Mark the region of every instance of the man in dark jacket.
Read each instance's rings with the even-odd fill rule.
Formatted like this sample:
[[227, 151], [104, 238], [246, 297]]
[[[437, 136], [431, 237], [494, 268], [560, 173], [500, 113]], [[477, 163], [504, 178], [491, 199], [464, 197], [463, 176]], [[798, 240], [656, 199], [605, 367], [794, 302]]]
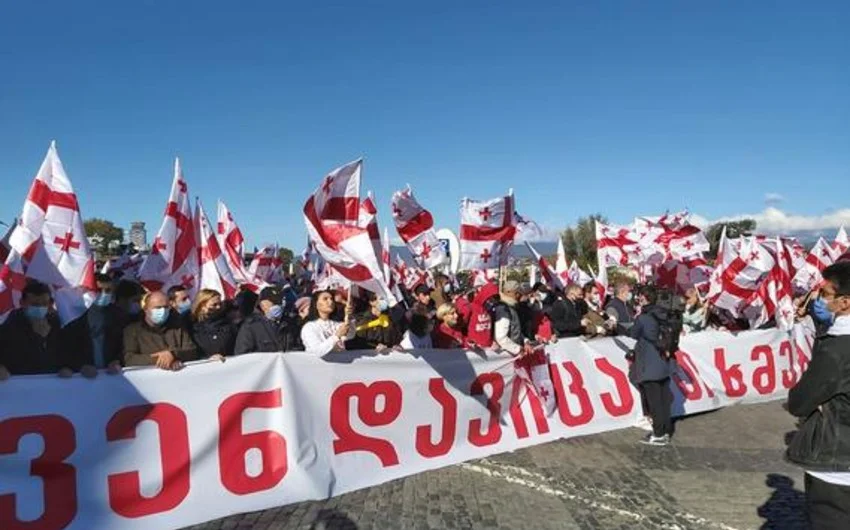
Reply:
[[403, 334], [405, 313], [403, 306], [399, 304], [389, 309], [387, 300], [378, 296], [372, 292], [367, 292], [366, 299], [369, 305], [368, 310], [362, 312], [355, 317], [357, 335], [352, 341], [358, 349], [373, 349], [384, 350], [396, 346], [401, 342]]
[[671, 407], [672, 403], [672, 393], [669, 388], [671, 372], [670, 361], [660, 349], [661, 327], [667, 323], [668, 317], [667, 311], [656, 305], [658, 297], [657, 291], [652, 287], [647, 287], [642, 290], [639, 298], [642, 308], [641, 313], [629, 331], [630, 336], [637, 341], [634, 352], [634, 358], [629, 369], [629, 380], [638, 387], [647, 413], [652, 419], [653, 432], [642, 443], [663, 446], [669, 444], [672, 433]]
[[189, 333], [180, 322], [178, 315], [171, 314], [167, 296], [163, 292], [155, 291], [145, 296], [142, 301], [143, 319], [130, 325], [124, 331], [124, 358], [126, 366], [155, 366], [164, 370], [179, 370], [185, 362], [198, 359], [197, 349]]
[[256, 310], [244, 320], [238, 331], [234, 353], [237, 355], [261, 352], [266, 353], [304, 350], [300, 340], [300, 329], [294, 318], [283, 314], [283, 295], [280, 289], [272, 286], [264, 288], [260, 294]]
[[495, 307], [493, 318], [494, 342], [499, 349], [516, 356], [531, 351], [523, 332], [523, 324], [517, 311], [519, 291], [519, 284], [515, 281], [510, 280], [503, 283], [500, 301]]
[[86, 375], [96, 375], [96, 369], [104, 369], [113, 374], [120, 372], [123, 358], [123, 330], [130, 322], [129, 316], [115, 305], [114, 283], [110, 277], [104, 274], [96, 274], [95, 279], [98, 291], [94, 302], [84, 315], [66, 326], [65, 331], [73, 345], [69, 361], [73, 370], [81, 371]]
[[619, 282], [614, 289], [614, 296], [605, 307], [605, 311], [610, 317], [616, 321], [616, 334], [628, 336], [629, 330], [635, 322], [635, 313], [631, 306], [631, 302], [633, 297], [631, 284], [625, 282]]
[[67, 336], [61, 328], [59, 320], [51, 310], [53, 301], [49, 287], [39, 282], [30, 281], [23, 289], [19, 308], [11, 313], [0, 330], [2, 337], [0, 341], [0, 365], [13, 375], [57, 374], [61, 377], [69, 377], [73, 374], [68, 358], [68, 351], [76, 346], [68, 343]]
[[553, 305], [550, 312], [550, 317], [553, 331], [558, 338], [571, 337], [576, 337], [581, 335], [587, 323], [581, 316], [578, 301], [581, 298], [582, 290], [578, 285], [574, 284], [565, 288], [565, 297], [556, 301]]
[[835, 317], [827, 333], [814, 343], [811, 362], [795, 387], [790, 390], [787, 403], [788, 412], [806, 420], [789, 444], [787, 458], [807, 469], [805, 483], [807, 512], [813, 529], [850, 529], [850, 263], [839, 262], [823, 270], [824, 285], [820, 295], [828, 310]]

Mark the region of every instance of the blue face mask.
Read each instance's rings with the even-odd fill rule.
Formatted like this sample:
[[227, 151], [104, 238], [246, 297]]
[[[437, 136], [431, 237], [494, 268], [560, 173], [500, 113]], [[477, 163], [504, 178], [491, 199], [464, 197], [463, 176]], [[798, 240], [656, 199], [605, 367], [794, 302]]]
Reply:
[[100, 292], [94, 301], [94, 306], [104, 307], [109, 305], [113, 303], [113, 298], [114, 300], [113, 294]]
[[383, 312], [387, 311], [389, 307], [388, 302], [387, 300], [381, 299], [378, 302], [378, 310], [382, 312]]
[[822, 298], [816, 298], [811, 305], [811, 313], [814, 319], [821, 323], [830, 324], [834, 321], [835, 315], [827, 308], [827, 302]]
[[169, 310], [166, 306], [161, 308], [155, 308], [150, 311], [148, 315], [151, 323], [157, 326], [163, 325], [168, 319], [169, 315]]
[[282, 306], [278, 305], [272, 305], [265, 313], [265, 315], [268, 319], [276, 321], [281, 319], [283, 315], [283, 310]]
[[132, 302], [128, 307], [128, 313], [133, 316], [138, 315], [141, 311], [141, 306], [139, 302]]
[[25, 316], [30, 320], [42, 320], [46, 318], [48, 313], [48, 306], [29, 306], [24, 309]]
[[179, 314], [183, 315], [188, 314], [191, 310], [192, 305], [191, 300], [186, 299], [185, 301], [178, 303], [176, 308]]

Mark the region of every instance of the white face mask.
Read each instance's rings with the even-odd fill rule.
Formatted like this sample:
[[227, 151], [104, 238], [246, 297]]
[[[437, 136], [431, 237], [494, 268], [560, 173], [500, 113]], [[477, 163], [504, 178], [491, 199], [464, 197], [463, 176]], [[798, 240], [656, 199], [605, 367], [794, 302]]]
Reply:
[[539, 292], [538, 296], [540, 301], [544, 303], [547, 299], [549, 295], [547, 292]]

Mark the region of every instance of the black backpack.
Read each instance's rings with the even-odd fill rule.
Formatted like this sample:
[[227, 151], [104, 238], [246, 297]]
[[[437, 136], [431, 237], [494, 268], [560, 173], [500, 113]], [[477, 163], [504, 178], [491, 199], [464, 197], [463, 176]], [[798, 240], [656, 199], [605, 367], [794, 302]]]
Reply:
[[681, 312], [677, 311], [667, 312], [667, 318], [661, 319], [651, 312], [650, 316], [655, 320], [659, 327], [659, 333], [657, 343], [655, 344], [660, 353], [663, 358], [668, 359], [675, 358], [675, 354], [679, 349], [679, 343], [680, 337], [683, 327], [683, 321]]

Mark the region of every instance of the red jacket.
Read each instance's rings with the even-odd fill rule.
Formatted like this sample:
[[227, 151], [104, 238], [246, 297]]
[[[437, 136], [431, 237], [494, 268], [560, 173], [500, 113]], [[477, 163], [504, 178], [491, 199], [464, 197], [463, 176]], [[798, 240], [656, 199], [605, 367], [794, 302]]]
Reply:
[[434, 330], [432, 334], [432, 341], [434, 348], [441, 349], [456, 349], [461, 348], [465, 349], [469, 346], [467, 340], [463, 333], [460, 329], [453, 328], [442, 322]]
[[492, 317], [483, 304], [488, 300], [499, 295], [498, 285], [491, 283], [486, 283], [478, 292], [475, 296], [471, 305], [470, 315], [467, 332], [467, 340], [482, 348], [489, 348], [493, 342]]

